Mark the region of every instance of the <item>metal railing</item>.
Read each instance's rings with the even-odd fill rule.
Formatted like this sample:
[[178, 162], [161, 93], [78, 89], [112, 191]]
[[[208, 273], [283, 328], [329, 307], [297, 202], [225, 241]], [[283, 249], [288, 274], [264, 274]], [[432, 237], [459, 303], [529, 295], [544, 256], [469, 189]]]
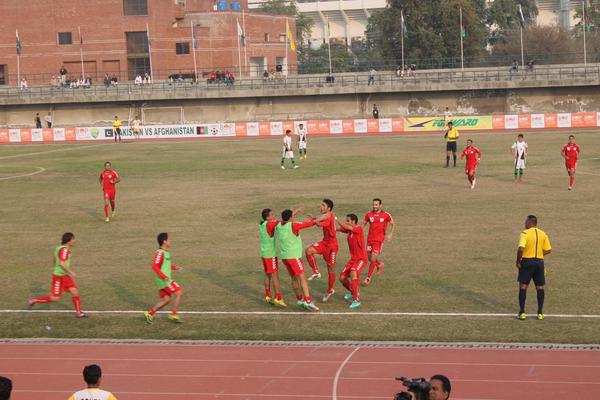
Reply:
[[130, 82], [122, 83], [114, 86], [94, 85], [88, 88], [67, 88], [47, 86], [35, 86], [24, 89], [10, 87], [0, 88], [0, 98], [59, 98], [66, 101], [70, 98], [122, 97], [149, 98], [156, 96], [176, 94], [186, 97], [201, 96], [206, 93], [219, 93], [224, 94], [239, 91], [256, 91], [258, 95], [265, 91], [280, 91], [313, 88], [347, 88], [366, 87], [394, 89], [405, 87], [409, 91], [413, 85], [430, 85], [433, 90], [440, 84], [455, 83], [506, 82], [536, 82], [549, 81], [562, 82], [572, 80], [593, 80], [600, 81], [600, 64], [585, 66], [538, 67], [529, 71], [522, 69], [513, 72], [508, 68], [493, 68], [466, 70], [462, 71], [458, 70], [419, 71], [400, 77], [392, 73], [378, 73], [371, 80], [368, 73], [341, 74], [330, 77], [323, 75], [307, 75], [283, 76], [279, 79], [269, 80], [254, 78], [246, 78], [229, 82], [220, 82], [210, 83], [206, 80], [195, 82], [191, 81], [175, 82], [162, 81], [144, 85], [136, 85]]

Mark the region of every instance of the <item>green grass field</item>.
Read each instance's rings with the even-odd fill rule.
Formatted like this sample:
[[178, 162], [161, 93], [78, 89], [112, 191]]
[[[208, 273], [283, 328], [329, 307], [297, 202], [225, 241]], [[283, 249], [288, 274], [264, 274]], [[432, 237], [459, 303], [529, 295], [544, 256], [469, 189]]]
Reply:
[[[443, 169], [445, 144], [439, 136], [401, 137], [312, 138], [308, 158], [298, 170], [279, 170], [280, 139], [128, 144], [4, 146], [0, 148], [0, 179], [45, 168], [45, 172], [30, 177], [0, 180], [3, 241], [0, 269], [3, 275], [2, 308], [23, 309], [29, 296], [45, 294], [49, 290], [52, 252], [64, 231], [74, 231], [78, 241], [73, 261], [85, 310], [144, 310], [155, 303], [157, 295], [150, 267], [159, 231], [171, 233], [173, 260], [186, 269], [174, 278], [186, 288], [182, 311], [276, 311], [263, 302], [263, 275], [258, 252], [258, 224], [260, 210], [303, 206], [316, 215], [322, 197], [332, 197], [338, 217], [352, 211], [361, 217], [369, 210], [372, 197], [381, 197], [400, 228], [384, 250], [385, 272], [362, 291], [363, 312], [433, 312], [512, 313], [517, 311], [517, 288], [514, 261], [517, 240], [527, 214], [535, 213], [550, 237], [554, 250], [547, 260], [548, 280], [545, 311], [549, 314], [600, 314], [598, 227], [600, 184], [600, 134], [588, 131], [576, 133], [583, 152], [573, 193], [567, 191], [567, 178], [560, 153], [567, 133], [533, 133], [525, 136], [531, 148], [525, 184], [513, 182], [510, 149], [514, 135], [474, 135], [475, 143], [483, 152], [476, 190], [469, 190], [462, 167]], [[164, 316], [149, 327], [140, 315], [97, 315], [78, 321], [70, 314], [3, 314], [0, 320], [0, 337], [83, 337], [191, 339], [396, 340], [600, 343], [600, 319], [558, 319], [517, 321], [507, 317], [424, 317], [352, 316], [340, 294], [331, 303], [320, 304], [326, 285], [326, 278], [311, 284], [312, 291], [323, 311], [348, 312], [348, 316], [306, 315], [290, 307], [287, 315], [187, 315], [183, 325], [171, 325]], [[105, 160], [110, 160], [123, 179], [118, 188], [118, 216], [109, 224], [103, 223], [102, 194], [97, 178]], [[287, 273], [281, 272], [285, 298], [292, 304], [293, 297]], [[72, 309], [68, 295], [57, 303], [37, 309]], [[318, 239], [321, 231], [314, 229], [303, 232], [305, 245]], [[344, 235], [340, 237], [341, 251], [338, 268], [348, 259]], [[529, 289], [528, 311], [535, 312], [535, 290]], [[54, 327], [50, 333], [43, 329], [46, 323]]]

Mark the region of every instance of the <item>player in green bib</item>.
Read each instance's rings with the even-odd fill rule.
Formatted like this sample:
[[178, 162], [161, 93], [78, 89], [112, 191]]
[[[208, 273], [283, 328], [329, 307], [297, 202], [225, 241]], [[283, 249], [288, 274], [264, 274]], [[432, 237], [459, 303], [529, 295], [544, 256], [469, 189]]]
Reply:
[[297, 306], [313, 311], [319, 311], [319, 308], [312, 302], [306, 278], [304, 274], [304, 267], [302, 262], [303, 248], [302, 239], [300, 235], [301, 230], [315, 225], [315, 220], [313, 217], [310, 221], [302, 222], [298, 222], [294, 221], [294, 211], [287, 209], [282, 212], [282, 219], [276, 230], [279, 240], [280, 245], [279, 254], [282, 261], [286, 267], [291, 278], [292, 286], [297, 298]]
[[67, 232], [62, 235], [61, 245], [57, 246], [54, 251], [54, 267], [52, 279], [51, 293], [50, 295], [33, 298], [29, 300], [29, 306], [30, 310], [36, 304], [54, 302], [59, 300], [63, 291], [71, 294], [74, 307], [78, 318], [86, 317], [87, 316], [81, 309], [81, 303], [77, 286], [72, 278], [79, 277], [71, 270], [71, 262], [72, 258], [70, 249], [75, 245], [75, 236], [72, 232]]
[[169, 320], [177, 323], [183, 322], [177, 314], [178, 307], [181, 301], [183, 290], [179, 284], [172, 279], [172, 271], [182, 269], [172, 264], [170, 252], [169, 252], [171, 241], [168, 236], [168, 233], [160, 233], [157, 238], [159, 249], [156, 251], [152, 266], [152, 268], [155, 274], [154, 278], [156, 282], [159, 291], [160, 301], [152, 308], [144, 313], [147, 323], [152, 324], [155, 318], [155, 313], [170, 303], [172, 297], [176, 297], [173, 303], [171, 314], [168, 317]]
[[[259, 225], [260, 241], [261, 248], [260, 252], [265, 275], [265, 301], [270, 304], [282, 307], [287, 307], [281, 296], [280, 285], [278, 270], [277, 245], [275, 234], [275, 229], [279, 223], [275, 218], [273, 211], [267, 208], [262, 210], [261, 216], [262, 220]], [[271, 284], [276, 292], [273, 298], [271, 291]]]

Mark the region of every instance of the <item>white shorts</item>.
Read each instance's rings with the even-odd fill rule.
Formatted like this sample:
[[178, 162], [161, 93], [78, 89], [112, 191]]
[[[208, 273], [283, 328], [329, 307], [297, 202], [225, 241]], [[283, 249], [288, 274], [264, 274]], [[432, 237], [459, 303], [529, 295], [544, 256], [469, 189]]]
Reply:
[[525, 159], [519, 159], [515, 161], [515, 169], [525, 169], [526, 161]]
[[298, 143], [299, 149], [306, 149], [307, 147], [307, 142], [303, 142], [301, 141]]
[[294, 158], [294, 154], [293, 151], [285, 151], [284, 149], [283, 154], [283, 156], [281, 157], [288, 159], [292, 159]]

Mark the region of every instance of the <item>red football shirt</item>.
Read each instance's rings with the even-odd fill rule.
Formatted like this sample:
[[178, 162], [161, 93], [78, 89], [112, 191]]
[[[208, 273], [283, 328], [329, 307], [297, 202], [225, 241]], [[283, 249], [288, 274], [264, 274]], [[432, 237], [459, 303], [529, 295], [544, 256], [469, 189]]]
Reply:
[[388, 213], [384, 211], [377, 213], [371, 211], [364, 216], [364, 222], [369, 223], [368, 242], [383, 242], [385, 239], [386, 230], [389, 223], [393, 221], [392, 216]]
[[576, 144], [566, 144], [563, 148], [563, 152], [568, 157], [567, 161], [574, 162], [572, 161], [577, 161], [580, 150], [580, 147]]
[[273, 220], [275, 221], [271, 221], [267, 222], [266, 229], [267, 232], [270, 237], [273, 237], [275, 233], [275, 229], [279, 223], [279, 221]]
[[347, 240], [351, 257], [351, 259], [356, 260], [360, 260], [367, 259], [367, 255], [364, 238], [364, 232], [362, 227], [358, 226], [352, 226], [350, 230], [343, 228], [341, 230], [342, 232], [347, 234]]
[[100, 177], [102, 180], [103, 190], [106, 192], [110, 192], [115, 191], [115, 180], [120, 178], [116, 171], [112, 170], [110, 171], [106, 171], [106, 170], [101, 172]]
[[335, 222], [335, 217], [333, 213], [330, 213], [330, 217], [324, 221], [320, 222], [319, 226], [323, 228], [323, 241], [333, 250], [338, 250], [338, 243], [336, 233], [337, 232]]
[[480, 150], [473, 146], [471, 146], [464, 149], [460, 156], [462, 158], [466, 157], [466, 161], [467, 165], [473, 166], [477, 165], [478, 159], [479, 158], [481, 158], [481, 154]]

